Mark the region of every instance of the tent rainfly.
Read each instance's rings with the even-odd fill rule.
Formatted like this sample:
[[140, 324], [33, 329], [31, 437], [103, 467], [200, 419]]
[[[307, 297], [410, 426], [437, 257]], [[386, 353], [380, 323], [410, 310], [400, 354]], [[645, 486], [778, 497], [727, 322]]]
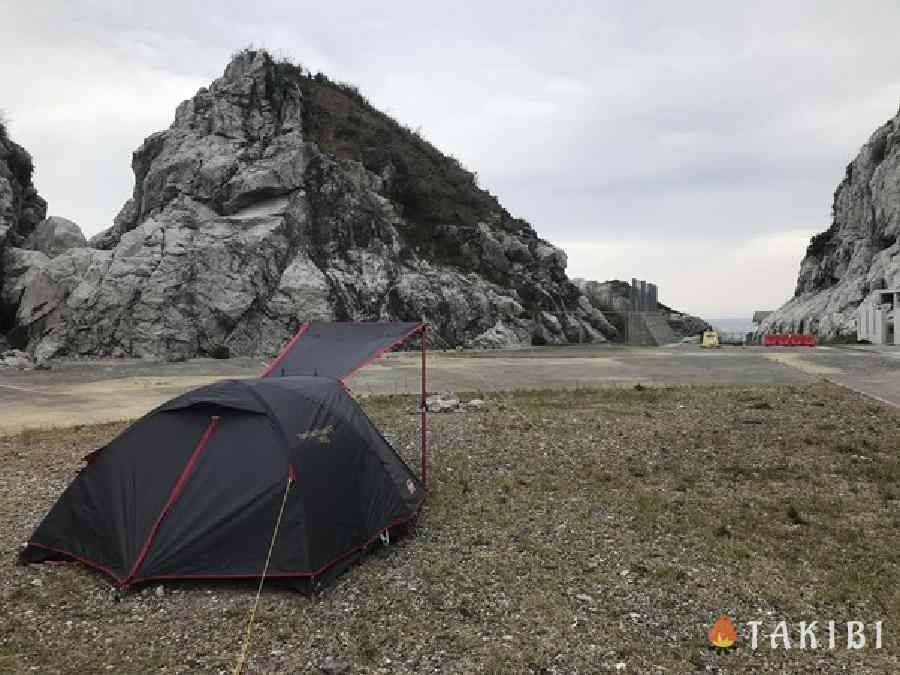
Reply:
[[410, 322], [371, 322], [367, 323], [307, 321], [302, 324], [297, 332], [262, 373], [263, 378], [305, 375], [306, 376], [332, 377], [342, 381], [392, 348], [402, 343], [416, 333], [420, 333], [421, 357], [420, 433], [421, 467], [421, 481], [427, 485], [427, 373], [426, 366], [427, 344], [427, 324]]
[[340, 323], [317, 321], [307, 321], [302, 324], [298, 331], [266, 369], [261, 376], [270, 377], [304, 375], [330, 377], [343, 380], [393, 347], [401, 343], [414, 334], [420, 332], [424, 335], [425, 323]]
[[[424, 499], [425, 487], [364, 413], [339, 379], [418, 330], [424, 334], [424, 325], [306, 324], [260, 379], [220, 381], [179, 396], [148, 413], [104, 447], [86, 456], [86, 464], [38, 527], [20, 556], [24, 562], [75, 559], [110, 576], [121, 586], [163, 579], [205, 579], [274, 578], [289, 580], [298, 591], [311, 592], [320, 589], [356, 560], [380, 537], [388, 536], [415, 518]], [[323, 372], [317, 376], [292, 372], [306, 368], [320, 354]], [[264, 571], [264, 558], [277, 523], [269, 570]], [[329, 358], [326, 340], [334, 347]]]

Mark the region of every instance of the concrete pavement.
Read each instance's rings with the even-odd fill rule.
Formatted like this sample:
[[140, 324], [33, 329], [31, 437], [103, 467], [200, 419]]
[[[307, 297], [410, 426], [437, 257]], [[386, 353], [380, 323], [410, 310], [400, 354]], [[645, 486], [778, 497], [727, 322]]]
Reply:
[[[694, 345], [648, 348], [602, 345], [535, 348], [511, 351], [455, 352], [428, 352], [428, 390], [487, 391], [508, 389], [651, 385], [736, 385], [805, 384], [826, 379], [900, 406], [900, 347], [851, 346], [804, 348], [725, 347], [706, 351]], [[257, 376], [265, 365], [258, 359], [240, 358], [227, 360], [198, 359], [182, 363], [151, 362], [139, 360], [106, 360], [57, 363], [51, 371], [0, 371], [0, 434], [17, 432], [25, 428], [95, 423], [136, 417], [181, 392], [220, 378]], [[355, 393], [416, 393], [420, 388], [419, 353], [390, 353], [352, 376], [347, 383]]]

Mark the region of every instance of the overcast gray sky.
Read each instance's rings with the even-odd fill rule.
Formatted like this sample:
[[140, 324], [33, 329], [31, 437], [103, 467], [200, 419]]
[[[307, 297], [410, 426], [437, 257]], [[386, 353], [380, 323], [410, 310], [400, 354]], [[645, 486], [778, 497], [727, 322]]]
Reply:
[[358, 86], [369, 100], [464, 162], [513, 214], [529, 220], [541, 235], [569, 252], [569, 275], [600, 279], [641, 277], [659, 283], [661, 301], [709, 317], [748, 315], [754, 309], [775, 308], [790, 297], [808, 237], [829, 226], [832, 195], [848, 163], [874, 129], [896, 113], [900, 99], [900, 3], [895, 2], [606, 2], [305, 2], [294, 0], [221, 1], [0, 0], [0, 101], [14, 138], [31, 150], [36, 164], [35, 182], [53, 214], [73, 218], [89, 236], [107, 227], [132, 190], [131, 153], [147, 135], [170, 125], [177, 104], [220, 75], [232, 52], [251, 43]]

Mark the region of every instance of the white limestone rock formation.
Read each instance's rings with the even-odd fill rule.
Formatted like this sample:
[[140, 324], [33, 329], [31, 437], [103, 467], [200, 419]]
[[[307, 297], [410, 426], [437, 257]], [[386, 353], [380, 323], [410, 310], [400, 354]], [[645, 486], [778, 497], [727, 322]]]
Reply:
[[15, 342], [43, 360], [52, 356], [137, 356], [179, 358], [207, 354], [224, 345], [233, 354], [272, 355], [304, 319], [429, 321], [444, 345], [508, 346], [603, 341], [615, 332], [600, 311], [586, 302], [565, 274], [566, 254], [538, 237], [529, 224], [513, 217], [458, 163], [372, 107], [354, 89], [271, 58], [266, 52], [247, 50], [236, 55], [220, 78], [178, 106], [171, 128], [151, 135], [133, 155], [134, 191], [108, 230], [90, 239], [90, 249], [61, 244], [56, 225], [51, 246], [37, 232], [30, 241], [35, 250], [13, 249], [3, 263], [18, 272], [2, 288], [3, 303], [15, 315]]
[[781, 308], [766, 318], [759, 327], [760, 332], [775, 331], [815, 332], [824, 339], [856, 335], [856, 310], [862, 300], [874, 289], [900, 287], [900, 111], [896, 116], [874, 132], [857, 156], [847, 167], [845, 175], [834, 195], [832, 226], [827, 230], [813, 237], [802, 262], [794, 297]]

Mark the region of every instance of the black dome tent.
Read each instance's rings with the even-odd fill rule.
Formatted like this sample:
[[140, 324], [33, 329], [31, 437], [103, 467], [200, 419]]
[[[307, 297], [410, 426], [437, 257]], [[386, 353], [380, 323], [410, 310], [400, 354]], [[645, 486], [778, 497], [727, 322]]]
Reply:
[[[154, 580], [268, 578], [289, 579], [297, 589], [308, 593], [324, 586], [378, 539], [416, 517], [424, 497], [425, 487], [367, 417], [330, 366], [339, 360], [323, 360], [326, 375], [295, 375], [287, 369], [287, 355], [300, 344], [296, 336], [274, 363], [281, 364], [276, 377], [272, 365], [261, 379], [219, 381], [177, 397], [145, 415], [104, 447], [85, 457], [87, 462], [36, 530], [20, 556], [27, 562], [73, 558], [105, 573], [123, 586]], [[412, 333], [395, 334], [398, 324], [379, 324], [392, 329], [373, 342], [371, 327], [359, 332], [368, 342], [363, 359], [389, 348]], [[280, 521], [266, 572], [263, 565], [276, 523]], [[367, 324], [350, 324], [331, 332], [351, 331]], [[422, 324], [400, 324], [410, 330], [425, 332]]]

